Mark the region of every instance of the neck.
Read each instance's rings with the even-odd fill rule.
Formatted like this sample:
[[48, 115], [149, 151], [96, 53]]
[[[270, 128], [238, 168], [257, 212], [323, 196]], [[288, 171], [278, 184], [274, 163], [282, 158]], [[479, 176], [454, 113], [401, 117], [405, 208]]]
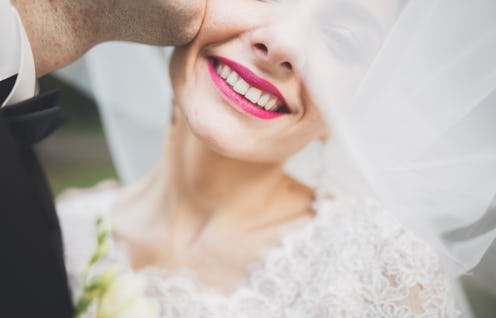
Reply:
[[287, 191], [289, 178], [283, 174], [282, 164], [267, 164], [248, 162], [238, 160], [224, 156], [212, 150], [194, 136], [182, 116], [177, 113], [175, 122], [169, 132], [166, 150], [166, 155], [155, 172], [145, 183], [148, 195], [152, 196], [155, 203], [155, 210], [165, 211], [168, 216], [174, 219], [184, 217], [193, 218], [201, 223], [205, 223], [222, 218], [252, 223], [268, 217], [267, 213]]
[[120, 213], [114, 224], [124, 233], [128, 231], [139, 238], [148, 232], [154, 243], [162, 239], [179, 251], [184, 250], [185, 246], [195, 246], [194, 242], [207, 237], [234, 237], [248, 233], [270, 233], [272, 229], [313, 214], [311, 207], [313, 200], [313, 190], [288, 177], [283, 173], [282, 164], [265, 164], [241, 161], [227, 157], [213, 151], [195, 137], [180, 114], [177, 114], [175, 122], [169, 130], [165, 155], [154, 172], [140, 183], [128, 188], [122, 193], [118, 202], [113, 208]]

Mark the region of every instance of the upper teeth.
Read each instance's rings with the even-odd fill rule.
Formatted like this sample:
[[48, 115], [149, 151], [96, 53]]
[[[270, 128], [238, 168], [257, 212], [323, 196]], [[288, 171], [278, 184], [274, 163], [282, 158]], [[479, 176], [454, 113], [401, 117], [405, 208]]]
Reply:
[[267, 92], [265, 92], [257, 88], [251, 86], [244, 80], [234, 71], [228, 66], [224, 64], [219, 64], [216, 69], [216, 72], [232, 87], [234, 91], [243, 96], [254, 104], [268, 111], [273, 111], [277, 110], [282, 103], [277, 97]]

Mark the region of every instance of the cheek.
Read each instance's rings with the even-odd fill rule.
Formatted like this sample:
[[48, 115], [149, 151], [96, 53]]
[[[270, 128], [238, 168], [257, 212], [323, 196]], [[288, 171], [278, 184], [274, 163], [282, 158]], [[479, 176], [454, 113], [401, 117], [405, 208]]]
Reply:
[[187, 81], [194, 80], [195, 64], [205, 50], [214, 46], [219, 46], [230, 42], [252, 28], [259, 21], [263, 20], [263, 12], [268, 10], [262, 10], [261, 2], [249, 0], [208, 0], [204, 21], [200, 30], [196, 38], [189, 44], [175, 49], [171, 59], [170, 68], [170, 75], [172, 84], [174, 89], [183, 87]]
[[205, 14], [204, 21], [195, 41], [200, 43], [224, 41], [231, 36], [229, 34], [236, 34], [238, 30], [242, 30], [244, 25], [243, 21], [245, 16], [240, 10], [239, 5], [235, 5], [239, 0], [220, 1], [218, 0], [209, 0], [207, 3], [207, 8]]
[[308, 144], [316, 139], [327, 138], [330, 133], [330, 128], [316, 109], [313, 110], [303, 122], [300, 123], [300, 127], [298, 129], [288, 141], [288, 144], [293, 144], [292, 154], [297, 152], [303, 148]]
[[308, 58], [306, 68], [303, 73], [308, 93], [319, 106], [318, 109], [327, 119], [333, 119], [336, 115], [341, 113], [351, 102], [364, 74], [364, 70], [360, 67], [347, 64], [322, 49], [323, 55], [318, 54]]
[[250, 30], [259, 26], [265, 25], [274, 19], [274, 7], [262, 1], [250, 0], [208, 0], [205, 15], [201, 29], [196, 37], [195, 41], [204, 45], [210, 43], [219, 43], [227, 41], [237, 36], [242, 33]]

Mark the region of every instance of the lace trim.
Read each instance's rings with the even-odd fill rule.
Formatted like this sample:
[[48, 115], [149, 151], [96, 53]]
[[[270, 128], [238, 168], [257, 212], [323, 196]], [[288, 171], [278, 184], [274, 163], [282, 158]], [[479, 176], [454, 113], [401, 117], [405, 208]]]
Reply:
[[[444, 276], [435, 253], [425, 244], [406, 231], [391, 217], [373, 203], [344, 198], [332, 200], [321, 198], [314, 205], [316, 216], [297, 229], [290, 231], [280, 239], [279, 243], [271, 247], [260, 261], [250, 267], [249, 279], [231, 294], [227, 295], [216, 289], [207, 287], [198, 282], [193, 272], [186, 270], [172, 276], [167, 276], [167, 271], [152, 267], [144, 268], [137, 272], [146, 276], [149, 283], [148, 293], [161, 303], [163, 317], [360, 317], [458, 317], [448, 283]], [[64, 234], [70, 236], [66, 241], [66, 249], [71, 248], [67, 261], [69, 277], [77, 277], [79, 262], [83, 263], [82, 254], [74, 251], [75, 242], [79, 242], [82, 250], [94, 247], [80, 237], [92, 238], [91, 232], [78, 234], [73, 231], [75, 224], [90, 223], [100, 214], [107, 216], [116, 193], [112, 191], [80, 198], [61, 208], [61, 219]], [[131, 270], [126, 254], [116, 245], [109, 255], [108, 264], [117, 261]], [[80, 217], [84, 210], [86, 215]]]

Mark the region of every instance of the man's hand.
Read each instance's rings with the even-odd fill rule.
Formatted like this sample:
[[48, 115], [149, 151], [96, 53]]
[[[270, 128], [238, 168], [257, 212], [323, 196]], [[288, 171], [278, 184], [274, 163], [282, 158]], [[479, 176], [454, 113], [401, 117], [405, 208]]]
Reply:
[[12, 4], [16, 7], [20, 14], [32, 47], [38, 77], [62, 67], [74, 61], [94, 46], [102, 42], [115, 40], [130, 41], [156, 45], [182, 45], [191, 41], [196, 35], [201, 25], [207, 0], [54, 0], [11, 0]]

